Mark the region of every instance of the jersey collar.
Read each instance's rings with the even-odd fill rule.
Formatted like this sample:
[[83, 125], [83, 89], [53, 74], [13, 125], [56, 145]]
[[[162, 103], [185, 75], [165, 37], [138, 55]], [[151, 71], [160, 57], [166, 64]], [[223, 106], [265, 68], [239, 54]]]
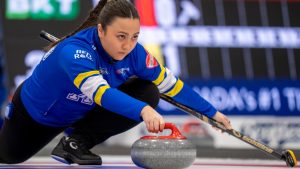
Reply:
[[99, 38], [97, 28], [95, 28], [94, 31], [94, 40], [96, 48], [97, 51], [100, 57], [108, 63], [112, 63], [115, 62], [111, 56], [107, 53], [103, 47]]

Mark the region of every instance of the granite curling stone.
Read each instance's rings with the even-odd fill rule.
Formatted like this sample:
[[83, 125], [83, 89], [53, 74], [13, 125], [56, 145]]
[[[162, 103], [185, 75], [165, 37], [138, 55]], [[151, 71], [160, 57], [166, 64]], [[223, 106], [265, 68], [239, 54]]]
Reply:
[[189, 167], [194, 161], [196, 157], [196, 149], [194, 145], [183, 136], [173, 123], [165, 123], [165, 129], [169, 129], [173, 132], [168, 136], [145, 136], [134, 142], [131, 149], [131, 157], [133, 162], [138, 166], [143, 168], [156, 169], [180, 169]]

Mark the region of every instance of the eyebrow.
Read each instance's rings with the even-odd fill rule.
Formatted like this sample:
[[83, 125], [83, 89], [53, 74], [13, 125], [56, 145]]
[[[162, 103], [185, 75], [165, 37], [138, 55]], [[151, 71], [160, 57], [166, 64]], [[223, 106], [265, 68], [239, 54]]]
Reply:
[[[126, 32], [120, 31], [117, 33], [122, 33], [128, 35], [130, 35]], [[141, 32], [135, 32], [137, 33], [133, 33], [135, 34], [139, 34]]]

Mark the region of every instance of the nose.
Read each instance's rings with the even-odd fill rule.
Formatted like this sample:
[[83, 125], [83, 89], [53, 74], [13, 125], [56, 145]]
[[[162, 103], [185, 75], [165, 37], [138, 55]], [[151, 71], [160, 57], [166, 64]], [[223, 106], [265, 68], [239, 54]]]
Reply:
[[133, 46], [133, 43], [135, 43], [130, 40], [128, 40], [124, 42], [122, 46], [123, 50], [127, 50], [126, 51], [130, 50]]

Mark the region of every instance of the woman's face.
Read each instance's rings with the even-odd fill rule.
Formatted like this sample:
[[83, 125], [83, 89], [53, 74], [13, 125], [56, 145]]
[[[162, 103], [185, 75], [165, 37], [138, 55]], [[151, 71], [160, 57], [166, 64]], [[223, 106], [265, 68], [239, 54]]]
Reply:
[[102, 24], [98, 24], [98, 34], [102, 45], [105, 50], [113, 59], [118, 60], [122, 60], [128, 54], [129, 54], [136, 45], [140, 29], [140, 24], [139, 19], [135, 19], [127, 18], [116, 17], [110, 25], [107, 25], [105, 33], [104, 31], [101, 25]]

